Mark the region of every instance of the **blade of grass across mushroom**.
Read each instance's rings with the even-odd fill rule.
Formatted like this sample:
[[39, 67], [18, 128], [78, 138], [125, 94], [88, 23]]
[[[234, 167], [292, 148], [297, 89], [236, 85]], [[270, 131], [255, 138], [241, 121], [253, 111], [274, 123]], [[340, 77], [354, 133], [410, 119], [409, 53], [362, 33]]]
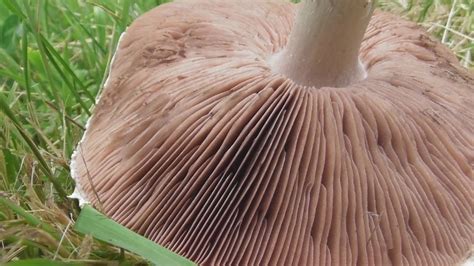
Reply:
[[75, 224], [74, 229], [78, 232], [85, 234], [90, 234], [95, 238], [128, 250], [139, 255], [157, 265], [196, 265], [195, 263], [183, 257], [128, 229], [102, 214], [89, 205], [85, 205], [82, 210]]

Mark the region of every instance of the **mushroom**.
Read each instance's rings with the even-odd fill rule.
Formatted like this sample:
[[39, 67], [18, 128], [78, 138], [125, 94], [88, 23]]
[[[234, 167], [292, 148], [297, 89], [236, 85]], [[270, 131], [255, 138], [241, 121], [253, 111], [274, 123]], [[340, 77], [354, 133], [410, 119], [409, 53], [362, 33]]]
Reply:
[[128, 29], [118, 47], [109, 78], [84, 135], [72, 159], [73, 176], [77, 182], [75, 193], [127, 227], [201, 264], [230, 265], [452, 265], [463, 261], [474, 243], [473, 208], [474, 120], [474, 76], [459, 65], [456, 58], [442, 45], [413, 23], [383, 12], [372, 13], [373, 2], [369, 0], [308, 0], [298, 5], [281, 1], [207, 1], [180, 1], [162, 5], [138, 18]]

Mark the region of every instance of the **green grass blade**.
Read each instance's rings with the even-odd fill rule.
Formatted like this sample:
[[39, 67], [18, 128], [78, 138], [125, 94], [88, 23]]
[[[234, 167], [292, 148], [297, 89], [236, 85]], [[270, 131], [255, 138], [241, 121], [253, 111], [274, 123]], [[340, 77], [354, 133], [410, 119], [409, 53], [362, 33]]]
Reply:
[[15, 14], [19, 16], [24, 19], [26, 19], [26, 15], [22, 12], [20, 7], [17, 3], [16, 1], [8, 0], [4, 0], [3, 4], [11, 11]]
[[433, 6], [434, 2], [434, 0], [424, 0], [422, 5], [423, 7], [418, 18], [418, 22], [420, 22], [424, 21], [428, 13], [429, 9]]
[[84, 234], [91, 234], [98, 239], [123, 248], [139, 255], [156, 265], [197, 265], [189, 260], [176, 254], [169, 250], [137, 234], [103, 215], [89, 205], [85, 205], [81, 212], [79, 217], [75, 225], [75, 230]]
[[21, 260], [8, 263], [4, 266], [62, 266], [81, 265], [78, 263], [69, 263], [56, 261], [44, 259], [29, 259], [25, 260]]
[[[95, 102], [95, 98], [92, 95], [86, 88], [83, 83], [77, 76], [66, 61], [63, 59], [51, 44], [41, 33], [40, 37], [48, 53], [48, 56], [52, 62], [55, 62], [54, 59], [55, 57], [59, 62], [70, 75], [71, 75], [75, 82], [77, 82], [81, 88], [81, 89], [92, 102]], [[65, 77], [63, 73], [57, 64], [55, 63], [55, 67], [64, 79]], [[85, 112], [88, 112], [87, 108]]]
[[0, 204], [3, 205], [21, 217], [29, 224], [35, 227], [38, 227], [49, 233], [53, 236], [58, 237], [54, 228], [48, 224], [44, 223], [39, 219], [33, 215], [29, 213], [24, 209], [18, 205], [8, 199], [4, 197], [0, 196]]
[[22, 81], [20, 73], [22, 72], [21, 67], [5, 50], [1, 49], [0, 50], [0, 70], [4, 70], [2, 72], [6, 74], [3, 74], [15, 80], [19, 80], [21, 84]]
[[26, 24], [27, 23], [23, 22], [23, 27], [22, 46], [23, 66], [23, 71], [24, 77], [25, 87], [27, 94], [28, 102], [31, 102], [31, 96], [30, 79], [29, 72], [28, 51], [28, 32], [26, 29]]
[[22, 3], [27, 14], [23, 14], [21, 9], [17, 12], [21, 12], [24, 17], [27, 22], [28, 27], [31, 31], [34, 36], [40, 52], [41, 62], [45, 73], [49, 82], [50, 90], [51, 95], [53, 95], [55, 100], [58, 104], [62, 106], [62, 102], [57, 90], [54, 85], [55, 85], [53, 74], [46, 56], [45, 47], [44, 47], [40, 37], [40, 30], [39, 26], [38, 19], [35, 14], [38, 14], [38, 12], [34, 12], [26, 1]]
[[16, 128], [35, 156], [38, 160], [40, 164], [41, 168], [58, 193], [61, 198], [66, 198], [67, 194], [63, 188], [61, 184], [54, 176], [46, 161], [43, 157], [41, 153], [27, 132], [22, 126], [21, 124], [15, 116], [13, 112], [5, 101], [2, 95], [0, 93], [0, 110], [12, 121]]
[[119, 22], [120, 21], [120, 17], [110, 8], [103, 3], [101, 3], [93, 1], [86, 1], [86, 3], [90, 4], [97, 7], [101, 9], [110, 16], [117, 22]]
[[[46, 39], [42, 38], [43, 41], [45, 46], [44, 53], [45, 51], [46, 58], [48, 58], [59, 75], [61, 76], [62, 80], [80, 105], [86, 113], [86, 114], [90, 116], [91, 114], [86, 104], [82, 100], [80, 95], [79, 95], [77, 90], [66, 76], [65, 74], [55, 60], [52, 54], [53, 53], [55, 53], [54, 47], [50, 50], [47, 45], [48, 43]], [[90, 96], [93, 101], [95, 99], [88, 92], [85, 94]], [[69, 68], [65, 66], [66, 71]], [[40, 37], [42, 37], [41, 34]]]
[[71, 25], [79, 27], [88, 37], [94, 44], [99, 50], [102, 54], [106, 54], [107, 52], [106, 50], [92, 34], [80, 21], [76, 16], [71, 10], [68, 5], [64, 5], [65, 10], [67, 11], [68, 15], [67, 19], [69, 20], [73, 20], [74, 22], [75, 23], [70, 22]]
[[15, 183], [17, 175], [18, 169], [17, 167], [18, 163], [16, 157], [12, 154], [10, 150], [6, 148], [3, 148], [2, 151], [5, 167], [5, 174], [6, 176], [4, 180], [7, 183], [5, 187], [9, 187], [13, 184]]
[[129, 19], [130, 2], [129, 0], [125, 0], [123, 3], [122, 9], [120, 17], [121, 17], [120, 22], [120, 27], [121, 25], [120, 31], [124, 31], [126, 29], [127, 25], [128, 17]]
[[[42, 60], [43, 66], [50, 82], [50, 84], [54, 84], [51, 71], [48, 63], [48, 59], [53, 65], [53, 66], [74, 96], [87, 114], [90, 115], [89, 111], [86, 104], [82, 100], [73, 86], [69, 80], [65, 75], [64, 71], [60, 67], [56, 61], [57, 59], [59, 63], [80, 87], [82, 92], [93, 102], [95, 102], [95, 98], [87, 89], [68, 64], [59, 54], [44, 35], [34, 26], [38, 24], [34, 17], [33, 13], [27, 4], [25, 7], [27, 14], [24, 14], [15, 1], [5, 1], [8, 8], [18, 16], [24, 20], [24, 32], [28, 29], [32, 32], [36, 39]], [[57, 102], [60, 98], [54, 88], [52, 91]]]

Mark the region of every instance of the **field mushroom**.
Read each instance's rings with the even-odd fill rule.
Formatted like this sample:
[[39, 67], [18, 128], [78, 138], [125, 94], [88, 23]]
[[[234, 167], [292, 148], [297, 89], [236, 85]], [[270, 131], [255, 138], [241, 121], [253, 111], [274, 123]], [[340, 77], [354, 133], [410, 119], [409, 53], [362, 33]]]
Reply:
[[372, 13], [372, 0], [308, 0], [298, 5], [282, 1], [206, 1], [179, 1], [162, 5], [138, 18], [127, 30], [117, 50], [108, 80], [84, 136], [72, 158], [72, 174], [76, 181], [75, 195], [95, 205], [115, 220], [137, 232], [201, 264], [230, 265], [453, 265], [465, 259], [474, 242], [473, 207], [474, 123], [474, 76], [460, 66], [450, 51], [413, 23], [383, 12]]

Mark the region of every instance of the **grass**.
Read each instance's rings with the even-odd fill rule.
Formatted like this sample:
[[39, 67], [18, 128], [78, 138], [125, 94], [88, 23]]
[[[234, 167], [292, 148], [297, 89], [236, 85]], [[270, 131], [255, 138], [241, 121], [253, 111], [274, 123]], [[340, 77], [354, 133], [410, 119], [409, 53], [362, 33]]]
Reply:
[[[1, 0], [0, 6], [0, 264], [15, 261], [17, 265], [25, 265], [20, 260], [37, 259], [29, 262], [47, 266], [51, 259], [59, 262], [97, 264], [146, 264], [144, 258], [78, 232], [72, 228], [80, 211], [76, 202], [67, 198], [74, 186], [69, 174], [69, 159], [75, 145], [83, 134], [84, 126], [104, 81], [104, 76], [120, 34], [137, 16], [164, 1], [132, 0]], [[379, 0], [380, 8], [418, 22], [456, 53], [463, 66], [473, 69], [474, 39], [474, 5], [471, 0]]]

